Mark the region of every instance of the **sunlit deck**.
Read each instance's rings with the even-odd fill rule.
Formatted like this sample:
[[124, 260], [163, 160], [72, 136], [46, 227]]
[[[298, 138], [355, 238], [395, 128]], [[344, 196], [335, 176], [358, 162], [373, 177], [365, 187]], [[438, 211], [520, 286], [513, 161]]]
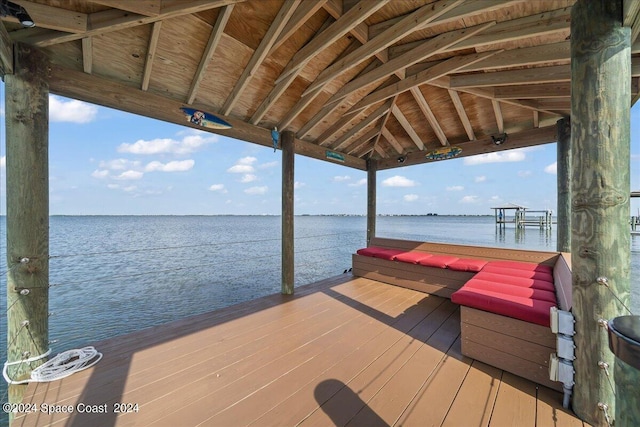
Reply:
[[[66, 425], [71, 426], [231, 426], [348, 425], [377, 426], [389, 425], [506, 426], [583, 426], [582, 422], [561, 407], [561, 394], [460, 355], [459, 308], [446, 299], [345, 274], [297, 289], [294, 297], [274, 295], [95, 344], [105, 358], [95, 367], [58, 382], [28, 386], [25, 401], [40, 405], [107, 405], [108, 414], [31, 414], [15, 419], [14, 426]], [[112, 406], [116, 403], [138, 403], [138, 413], [115, 414]]]

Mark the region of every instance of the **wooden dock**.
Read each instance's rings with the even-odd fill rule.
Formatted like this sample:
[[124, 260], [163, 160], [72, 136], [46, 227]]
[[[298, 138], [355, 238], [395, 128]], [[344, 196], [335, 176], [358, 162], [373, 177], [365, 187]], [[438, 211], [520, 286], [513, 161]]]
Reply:
[[[104, 359], [93, 368], [57, 382], [29, 385], [23, 402], [38, 405], [72, 405], [73, 413], [46, 414], [38, 412], [17, 417], [13, 426], [296, 426], [360, 425], [365, 426], [473, 426], [582, 426], [583, 422], [561, 407], [561, 394], [461, 355], [459, 308], [447, 299], [345, 274], [299, 288], [294, 296], [274, 295], [97, 343], [96, 348], [104, 353]], [[79, 404], [100, 406], [106, 404], [106, 414], [78, 413]], [[112, 411], [115, 403], [137, 404], [137, 412], [117, 414]]]

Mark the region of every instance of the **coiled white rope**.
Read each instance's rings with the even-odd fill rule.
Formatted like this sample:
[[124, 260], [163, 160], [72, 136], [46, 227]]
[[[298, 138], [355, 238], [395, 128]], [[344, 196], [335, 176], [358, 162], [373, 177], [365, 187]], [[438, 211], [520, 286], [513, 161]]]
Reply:
[[27, 359], [13, 362], [4, 362], [3, 377], [8, 384], [24, 384], [34, 382], [49, 382], [61, 379], [93, 366], [101, 360], [103, 355], [93, 347], [89, 346], [81, 349], [74, 349], [63, 352], [57, 355], [42, 365], [34, 369], [31, 373], [31, 378], [19, 381], [12, 380], [8, 375], [7, 370], [9, 366], [32, 362], [42, 359], [50, 354], [51, 350], [41, 355]]

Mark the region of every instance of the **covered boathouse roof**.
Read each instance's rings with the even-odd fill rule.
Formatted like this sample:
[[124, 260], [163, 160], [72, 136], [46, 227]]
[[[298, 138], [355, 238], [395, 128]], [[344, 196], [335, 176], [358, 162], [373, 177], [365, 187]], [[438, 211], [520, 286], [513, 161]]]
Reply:
[[[377, 170], [433, 161], [426, 154], [452, 145], [461, 149], [459, 157], [556, 141], [556, 120], [570, 114], [570, 13], [574, 0], [425, 1], [283, 0], [180, 0], [144, 1], [110, 0], [15, 0], [31, 17], [36, 26], [25, 29], [14, 16], [3, 17], [2, 38], [41, 48], [51, 61], [50, 92], [190, 127], [180, 106], [215, 114], [234, 127], [212, 132], [272, 147], [271, 129], [292, 131], [296, 138], [296, 153], [365, 170], [369, 159], [377, 160]], [[636, 6], [625, 9], [624, 25], [632, 26], [632, 101], [638, 100], [640, 72], [640, 44]], [[10, 54], [3, 42], [3, 68], [11, 68]]]

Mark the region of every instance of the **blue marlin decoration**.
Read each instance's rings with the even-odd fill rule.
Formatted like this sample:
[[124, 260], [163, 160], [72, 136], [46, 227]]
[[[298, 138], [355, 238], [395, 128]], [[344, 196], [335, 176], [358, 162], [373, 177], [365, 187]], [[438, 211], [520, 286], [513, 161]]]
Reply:
[[274, 152], [276, 151], [278, 144], [280, 134], [279, 133], [276, 126], [272, 131], [271, 129], [271, 134], [273, 142]]

